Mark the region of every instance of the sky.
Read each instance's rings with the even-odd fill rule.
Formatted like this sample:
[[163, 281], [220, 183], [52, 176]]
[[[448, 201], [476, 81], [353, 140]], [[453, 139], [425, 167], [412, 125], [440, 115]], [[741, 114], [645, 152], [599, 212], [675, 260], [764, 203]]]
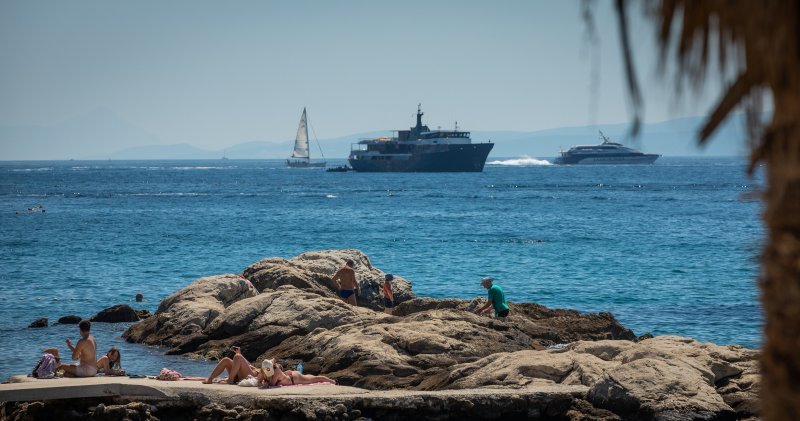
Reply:
[[[451, 128], [456, 120], [462, 129], [529, 131], [569, 126], [625, 122], [630, 119], [616, 21], [611, 0], [594, 0], [598, 42], [589, 43], [579, 0], [431, 1], [210, 1], [0, 0], [0, 126], [46, 126], [61, 123], [100, 109], [109, 111], [153, 136], [153, 143], [186, 143], [215, 150], [250, 140], [283, 141], [293, 139], [303, 107], [307, 107], [311, 127], [320, 139], [370, 131], [406, 128], [412, 124], [418, 102], [422, 104], [428, 126]], [[643, 19], [640, 10], [634, 8], [632, 30], [638, 71], [645, 95], [645, 121], [652, 122], [707, 113], [718, 94], [718, 86], [679, 97], [669, 76], [659, 76], [653, 25]]]

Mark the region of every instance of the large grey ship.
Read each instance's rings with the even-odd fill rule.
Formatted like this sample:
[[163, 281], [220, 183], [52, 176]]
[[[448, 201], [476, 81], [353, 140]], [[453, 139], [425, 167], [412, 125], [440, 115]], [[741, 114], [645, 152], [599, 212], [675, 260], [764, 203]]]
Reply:
[[472, 143], [469, 132], [459, 131], [457, 126], [452, 130], [431, 130], [421, 122], [423, 114], [419, 105], [416, 117], [416, 125], [408, 130], [398, 130], [396, 136], [362, 140], [352, 145], [349, 157], [349, 163], [353, 170], [363, 172], [481, 172], [489, 153], [494, 145], [490, 143]]

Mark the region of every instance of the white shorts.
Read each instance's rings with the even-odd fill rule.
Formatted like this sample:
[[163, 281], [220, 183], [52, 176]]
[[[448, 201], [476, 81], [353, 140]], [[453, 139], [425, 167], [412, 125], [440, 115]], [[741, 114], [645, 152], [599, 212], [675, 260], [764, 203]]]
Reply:
[[83, 365], [79, 364], [75, 366], [76, 370], [76, 377], [92, 377], [96, 375], [98, 370], [95, 366]]

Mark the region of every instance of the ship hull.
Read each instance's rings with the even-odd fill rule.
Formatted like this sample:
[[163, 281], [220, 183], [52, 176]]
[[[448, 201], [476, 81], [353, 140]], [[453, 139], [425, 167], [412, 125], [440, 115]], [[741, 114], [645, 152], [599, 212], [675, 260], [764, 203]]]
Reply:
[[348, 161], [353, 170], [359, 172], [482, 172], [489, 153], [495, 144], [489, 143], [480, 143], [478, 144], [441, 145], [420, 145], [408, 153], [390, 154], [351, 154]]
[[607, 165], [652, 164], [661, 156], [657, 154], [643, 154], [639, 155], [597, 156], [563, 156], [556, 159], [555, 163], [562, 165]]

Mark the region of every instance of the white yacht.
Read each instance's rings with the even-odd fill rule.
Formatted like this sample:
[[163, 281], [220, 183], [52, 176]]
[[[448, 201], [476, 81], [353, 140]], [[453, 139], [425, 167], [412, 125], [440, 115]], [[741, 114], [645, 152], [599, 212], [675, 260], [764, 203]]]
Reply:
[[560, 156], [556, 158], [555, 163], [563, 165], [590, 164], [651, 164], [657, 160], [661, 155], [655, 154], [646, 154], [632, 148], [626, 147], [619, 143], [612, 142], [600, 130], [600, 136], [603, 141], [601, 145], [584, 145], [574, 146], [567, 151], [561, 151]]

